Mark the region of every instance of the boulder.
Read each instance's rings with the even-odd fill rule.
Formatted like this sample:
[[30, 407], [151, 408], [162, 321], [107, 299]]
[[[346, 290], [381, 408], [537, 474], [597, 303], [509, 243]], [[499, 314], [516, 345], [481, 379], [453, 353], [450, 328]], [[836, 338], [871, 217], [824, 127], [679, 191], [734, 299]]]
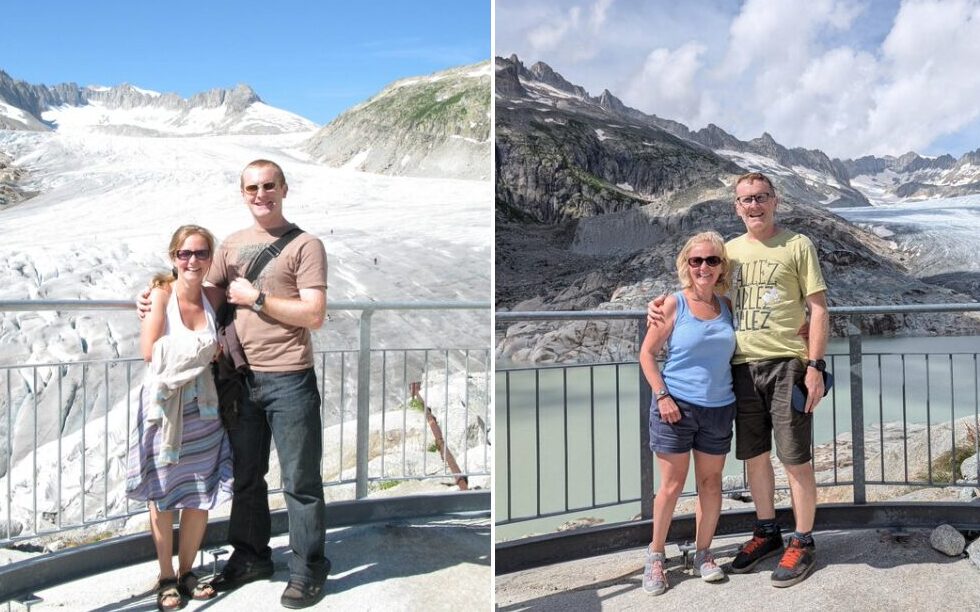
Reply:
[[966, 549], [966, 554], [967, 552], [969, 558], [974, 565], [980, 568], [980, 537], [971, 543]]
[[966, 546], [966, 541], [964, 536], [952, 526], [947, 524], [943, 524], [934, 529], [930, 537], [930, 543], [933, 548], [949, 556], [954, 557], [962, 554]]
[[965, 481], [970, 482], [977, 482], [978, 459], [978, 455], [974, 454], [963, 461], [960, 466], [960, 473]]
[[20, 535], [23, 530], [23, 524], [15, 520], [11, 520], [8, 525], [7, 521], [0, 521], [0, 538], [11, 538]]

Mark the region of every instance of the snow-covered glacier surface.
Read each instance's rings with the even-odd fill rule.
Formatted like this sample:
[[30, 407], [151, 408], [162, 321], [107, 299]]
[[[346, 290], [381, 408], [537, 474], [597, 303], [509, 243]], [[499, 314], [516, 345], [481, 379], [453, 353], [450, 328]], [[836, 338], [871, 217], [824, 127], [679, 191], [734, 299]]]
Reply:
[[960, 197], [862, 207], [836, 209], [833, 211], [851, 222], [870, 228], [880, 236], [892, 242], [900, 249], [909, 254], [909, 267], [913, 274], [924, 277], [954, 272], [980, 272], [980, 259], [977, 255], [980, 250], [980, 194]]
[[[28, 173], [24, 186], [40, 195], [0, 210], [0, 299], [131, 299], [154, 273], [168, 268], [166, 250], [170, 235], [180, 224], [195, 223], [211, 229], [219, 239], [252, 222], [239, 194], [239, 171], [254, 158], [270, 158], [284, 166], [290, 188], [283, 207], [287, 218], [324, 240], [329, 262], [328, 301], [491, 300], [491, 182], [393, 177], [327, 168], [310, 161], [298, 148], [310, 132], [283, 135], [187, 137], [183, 138], [127, 137], [88, 133], [0, 132], [0, 148]], [[376, 347], [431, 346], [434, 339], [453, 337], [463, 346], [489, 346], [489, 311], [445, 313], [436, 311], [375, 315]], [[58, 361], [86, 340], [72, 318], [25, 312], [0, 313], [0, 363]], [[84, 318], [93, 319], [114, 348], [105, 354], [91, 338], [86, 341], [88, 357], [136, 356], [137, 319], [129, 313], [87, 313]], [[356, 347], [355, 314], [334, 311], [317, 340], [319, 349]]]

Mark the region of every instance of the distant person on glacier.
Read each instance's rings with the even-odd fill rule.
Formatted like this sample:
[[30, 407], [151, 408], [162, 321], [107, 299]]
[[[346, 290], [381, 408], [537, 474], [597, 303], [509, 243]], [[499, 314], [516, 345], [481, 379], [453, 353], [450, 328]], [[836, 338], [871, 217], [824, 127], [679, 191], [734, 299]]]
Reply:
[[[813, 243], [805, 236], [776, 226], [775, 213], [780, 200], [770, 179], [761, 173], [747, 173], [736, 180], [734, 207], [748, 231], [725, 244], [733, 265], [732, 296], [737, 345], [732, 368], [737, 407], [736, 420], [736, 457], [746, 463], [749, 487], [756, 506], [757, 519], [752, 537], [735, 557], [730, 568], [733, 573], [748, 573], [763, 559], [783, 553], [771, 577], [772, 586], [788, 587], [804, 580], [815, 568], [815, 547], [812, 535], [816, 506], [816, 486], [810, 451], [813, 411], [825, 393], [825, 354], [829, 332], [826, 288]], [[774, 472], [770, 455], [774, 437], [777, 455], [787, 473], [796, 525], [786, 547], [775, 519]], [[648, 323], [655, 326], [664, 324], [663, 298], [658, 298], [648, 305]], [[794, 387], [805, 387], [805, 399], [797, 405], [793, 400]], [[808, 341], [798, 334], [809, 313]]]
[[[261, 158], [248, 164], [240, 175], [240, 192], [254, 224], [227, 237], [221, 245], [207, 279], [210, 286], [208, 295], [235, 305], [234, 327], [248, 362], [243, 400], [229, 432], [233, 453], [235, 482], [228, 538], [235, 550], [213, 584], [217, 591], [230, 590], [255, 580], [271, 577], [274, 572], [270, 549], [271, 523], [266, 481], [271, 441], [275, 440], [289, 519], [290, 544], [289, 581], [280, 601], [287, 608], [305, 608], [318, 602], [331, 566], [324, 554], [325, 534], [323, 489], [321, 471], [322, 449], [321, 399], [314, 370], [311, 331], [321, 327], [325, 318], [327, 261], [323, 243], [311, 234], [293, 232], [296, 226], [285, 219], [282, 206], [289, 189], [281, 166]], [[243, 276], [255, 257], [286, 234], [297, 234], [264, 268], [253, 284]]]
[[[649, 327], [639, 355], [640, 364], [654, 395], [649, 411], [650, 449], [655, 453], [661, 481], [654, 499], [652, 540], [646, 551], [642, 586], [646, 592], [657, 595], [667, 590], [665, 545], [675, 506], [687, 478], [692, 454], [698, 490], [694, 571], [706, 582], [724, 581], [725, 573], [715, 562], [710, 547], [721, 511], [722, 477], [726, 456], [731, 451], [732, 429], [736, 407], [732, 384], [731, 357], [736, 350], [731, 305], [725, 294], [728, 290], [730, 266], [722, 237], [716, 232], [702, 232], [689, 239], [677, 255], [676, 266], [682, 290], [667, 297], [663, 304], [664, 324]], [[667, 355], [663, 370], [657, 365], [657, 356], [666, 345]]]
[[[216, 240], [208, 230], [194, 225], [184, 225], [172, 235], [168, 252], [174, 270], [154, 277], [150, 294], [151, 309], [141, 322], [140, 349], [147, 364], [129, 456], [126, 488], [128, 497], [148, 503], [151, 531], [159, 563], [157, 606], [161, 611], [182, 608], [186, 598], [205, 600], [216, 596], [213, 586], [198, 579], [191, 570], [206, 529], [208, 510], [228, 501], [232, 495], [232, 457], [227, 434], [218, 416], [217, 393], [210, 366], [218, 349], [214, 312], [202, 287], [210, 266]], [[173, 569], [173, 511], [180, 510], [178, 570]]]

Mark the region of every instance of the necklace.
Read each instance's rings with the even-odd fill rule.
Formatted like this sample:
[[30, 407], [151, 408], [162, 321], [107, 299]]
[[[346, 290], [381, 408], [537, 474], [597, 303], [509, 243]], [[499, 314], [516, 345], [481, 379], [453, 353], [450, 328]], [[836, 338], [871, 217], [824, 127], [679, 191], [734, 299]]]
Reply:
[[707, 300], [703, 299], [698, 296], [693, 292], [690, 292], [686, 295], [693, 301], [701, 303], [708, 304], [714, 306], [715, 301], [713, 295]]

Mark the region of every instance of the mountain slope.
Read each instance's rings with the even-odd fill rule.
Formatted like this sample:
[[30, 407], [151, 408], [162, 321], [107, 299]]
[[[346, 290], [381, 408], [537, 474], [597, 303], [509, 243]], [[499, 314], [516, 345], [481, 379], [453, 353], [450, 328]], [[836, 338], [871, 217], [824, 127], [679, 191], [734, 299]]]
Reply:
[[980, 149], [966, 153], [958, 159], [947, 154], [932, 158], [922, 157], [912, 151], [898, 157], [890, 156], [879, 157], [867, 156], [852, 160], [846, 160], [842, 163], [854, 185], [863, 191], [877, 203], [893, 203], [905, 200], [916, 200], [936, 198], [947, 198], [980, 193]]
[[[499, 310], [641, 308], [650, 297], [676, 287], [675, 254], [692, 233], [715, 228], [728, 239], [745, 231], [733, 210], [732, 187], [737, 176], [749, 170], [764, 170], [773, 180], [780, 195], [779, 224], [812, 237], [830, 288], [827, 298], [831, 304], [865, 305], [880, 303], [882, 294], [907, 303], [971, 301], [966, 297], [909, 276], [905, 254], [877, 236], [846, 221], [831, 211], [832, 206], [869, 204], [849, 183], [844, 165], [820, 152], [782, 147], [768, 135], [742, 143], [715, 125], [693, 133], [682, 124], [629, 109], [607, 90], [595, 98], [540, 62], [528, 69], [516, 57], [496, 59], [496, 304]], [[515, 325], [498, 335], [498, 356], [516, 360], [566, 360], [635, 354], [635, 333], [621, 324], [566, 325], [542, 336], [538, 325]], [[868, 319], [874, 333], [940, 328], [974, 329], [977, 325], [969, 318], [952, 323], [938, 317], [911, 321], [885, 316]], [[843, 331], [843, 321], [835, 321], [837, 332]]]
[[490, 175], [490, 71], [489, 62], [455, 68], [427, 76], [404, 79], [393, 83], [365, 102], [345, 112], [310, 138], [305, 146], [313, 158], [335, 167], [346, 167], [370, 172], [394, 175], [478, 179], [488, 179]]
[[315, 124], [297, 115], [266, 105], [248, 85], [239, 85], [232, 89], [213, 89], [185, 99], [173, 93], [159, 93], [124, 84], [112, 88], [99, 86], [81, 87], [73, 83], [52, 86], [34, 85], [19, 81], [0, 71], [0, 129], [43, 131], [74, 131], [147, 136], [186, 136], [236, 134], [274, 134], [316, 130]]

